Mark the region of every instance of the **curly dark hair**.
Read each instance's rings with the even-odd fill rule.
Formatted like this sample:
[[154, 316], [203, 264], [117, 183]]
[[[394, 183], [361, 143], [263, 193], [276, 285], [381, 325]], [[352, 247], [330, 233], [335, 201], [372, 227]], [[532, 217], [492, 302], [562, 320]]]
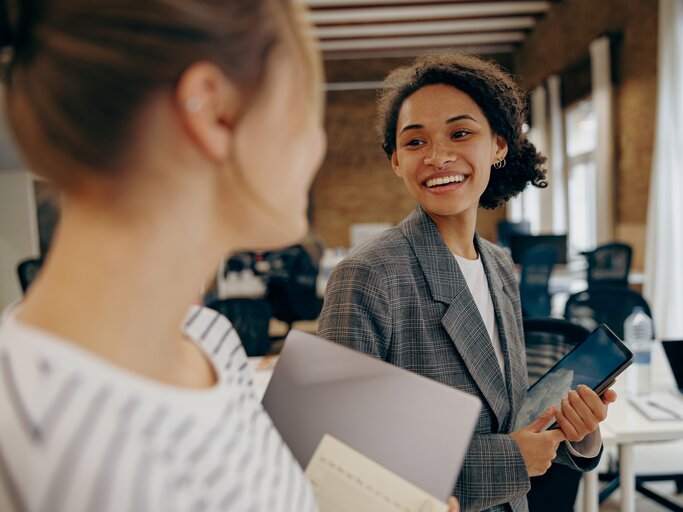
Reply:
[[428, 85], [442, 84], [449, 85], [469, 95], [483, 112], [493, 132], [506, 140], [508, 147], [505, 168], [492, 171], [489, 183], [480, 199], [480, 206], [489, 209], [494, 209], [526, 188], [529, 183], [540, 188], [547, 187], [545, 163], [546, 157], [540, 154], [522, 131], [522, 126], [525, 120], [524, 103], [519, 89], [510, 75], [493, 62], [462, 54], [438, 54], [419, 57], [410, 64], [393, 70], [386, 78], [384, 87], [379, 93], [377, 101], [377, 125], [380, 136], [383, 140], [382, 147], [390, 159], [396, 148], [396, 132], [399, 112], [404, 100], [418, 90]]

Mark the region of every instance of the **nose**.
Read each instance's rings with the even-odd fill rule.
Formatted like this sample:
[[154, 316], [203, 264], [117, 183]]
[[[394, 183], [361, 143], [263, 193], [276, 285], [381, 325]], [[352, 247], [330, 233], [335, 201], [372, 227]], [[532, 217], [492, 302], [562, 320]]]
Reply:
[[429, 151], [425, 157], [424, 163], [427, 165], [432, 165], [438, 170], [443, 169], [449, 163], [453, 163], [458, 159], [453, 148], [446, 141], [437, 141], [432, 144], [431, 151]]

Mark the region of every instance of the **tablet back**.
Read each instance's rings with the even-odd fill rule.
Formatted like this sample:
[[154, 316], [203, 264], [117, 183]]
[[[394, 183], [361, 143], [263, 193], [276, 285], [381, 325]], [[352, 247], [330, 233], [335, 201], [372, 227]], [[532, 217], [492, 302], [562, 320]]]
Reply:
[[445, 501], [451, 494], [479, 414], [481, 404], [477, 398], [426, 378], [341, 346], [298, 331], [292, 331], [288, 336], [263, 400], [263, 404], [283, 438], [302, 467], [306, 466], [324, 434], [328, 433], [436, 497]]

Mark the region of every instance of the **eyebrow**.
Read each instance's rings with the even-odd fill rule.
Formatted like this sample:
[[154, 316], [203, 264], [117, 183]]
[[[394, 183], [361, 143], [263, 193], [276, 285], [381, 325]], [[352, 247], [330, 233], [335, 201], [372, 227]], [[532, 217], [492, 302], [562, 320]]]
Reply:
[[[478, 121], [471, 116], [467, 114], [455, 116], [446, 120], [445, 124], [450, 124], [454, 122], [459, 121], [464, 119], [473, 121], [479, 124]], [[414, 129], [420, 129], [425, 127], [420, 124], [412, 124], [406, 126], [399, 131], [399, 136], [406, 131]]]

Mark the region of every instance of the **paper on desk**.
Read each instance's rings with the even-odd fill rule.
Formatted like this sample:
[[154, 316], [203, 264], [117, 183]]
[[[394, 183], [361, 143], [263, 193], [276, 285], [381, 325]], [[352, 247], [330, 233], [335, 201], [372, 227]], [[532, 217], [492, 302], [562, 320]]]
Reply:
[[649, 419], [655, 421], [683, 421], [683, 396], [672, 392], [657, 392], [644, 395], [630, 395], [629, 400], [637, 409]]
[[306, 474], [311, 482], [318, 505], [321, 512], [354, 512], [370, 510], [374, 512], [448, 512], [448, 506], [417, 487], [326, 433], [318, 446], [306, 469]]

